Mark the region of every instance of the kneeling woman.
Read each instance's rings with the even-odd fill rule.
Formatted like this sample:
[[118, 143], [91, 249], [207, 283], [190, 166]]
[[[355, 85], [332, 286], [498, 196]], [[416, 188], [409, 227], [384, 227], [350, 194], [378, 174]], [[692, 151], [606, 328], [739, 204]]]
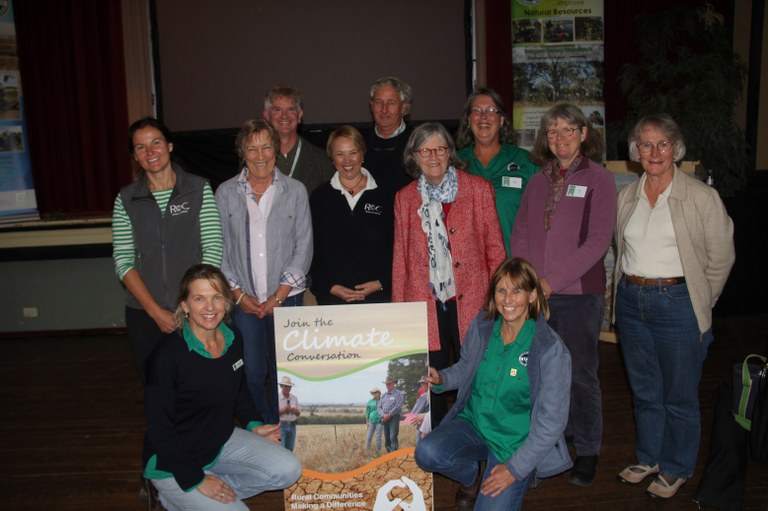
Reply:
[[570, 388], [571, 372], [570, 354], [558, 335], [547, 325], [548, 307], [535, 270], [527, 261], [516, 257], [501, 264], [492, 277], [484, 310], [473, 320], [462, 345], [460, 360], [452, 366], [439, 372], [430, 366], [427, 381], [433, 385], [433, 392], [458, 389], [457, 401], [438, 428], [424, 438], [417, 447], [415, 455], [418, 465], [425, 470], [440, 473], [463, 484], [457, 494], [457, 505], [465, 507], [475, 499], [471, 488], [481, 487], [474, 510], [515, 510], [521, 508], [525, 492], [534, 475], [548, 477], [569, 469], [572, 465], [563, 435], [568, 416], [569, 393], [562, 390]]
[[[254, 408], [245, 380], [243, 364], [243, 342], [239, 332], [223, 323], [233, 307], [232, 293], [226, 279], [219, 269], [211, 265], [199, 264], [189, 268], [182, 279], [177, 313], [183, 321], [179, 333], [161, 343], [149, 358], [145, 394], [147, 430], [144, 449], [145, 475], [157, 489], [161, 503], [167, 510], [210, 509], [230, 509], [248, 511], [242, 500], [265, 491], [285, 488], [296, 481], [302, 472], [299, 460], [280, 445], [279, 425], [264, 425]], [[234, 426], [235, 417], [244, 425], [245, 429]]]

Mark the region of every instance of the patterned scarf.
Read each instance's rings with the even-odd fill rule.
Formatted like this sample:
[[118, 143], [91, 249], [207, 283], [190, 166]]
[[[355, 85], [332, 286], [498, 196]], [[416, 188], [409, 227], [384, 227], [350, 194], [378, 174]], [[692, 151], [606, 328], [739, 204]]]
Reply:
[[440, 185], [430, 185], [423, 174], [419, 177], [417, 187], [422, 199], [422, 205], [418, 212], [421, 219], [421, 225], [427, 237], [429, 260], [430, 286], [435, 297], [443, 303], [456, 295], [450, 248], [442, 207], [442, 203], [450, 203], [456, 200], [458, 189], [458, 182], [456, 170], [450, 165]]
[[549, 195], [546, 203], [544, 219], [544, 227], [545, 231], [549, 231], [551, 227], [551, 220], [556, 208], [557, 204], [562, 197], [565, 182], [567, 177], [573, 173], [580, 163], [582, 158], [581, 156], [577, 156], [571, 163], [567, 172], [563, 173], [560, 172], [561, 168], [557, 159], [551, 159], [542, 167], [542, 172], [550, 182], [550, 186]]

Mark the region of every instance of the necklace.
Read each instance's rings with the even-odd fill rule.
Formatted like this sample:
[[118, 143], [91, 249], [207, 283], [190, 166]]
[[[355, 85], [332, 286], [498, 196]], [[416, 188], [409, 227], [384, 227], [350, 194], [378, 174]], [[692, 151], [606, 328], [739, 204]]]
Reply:
[[354, 195], [355, 191], [354, 191], [356, 187], [360, 184], [365, 177], [365, 175], [361, 173], [355, 184], [350, 187], [347, 187], [343, 182], [342, 184], [342, 180], [341, 175], [339, 180], [342, 185], [347, 190], [350, 195]]

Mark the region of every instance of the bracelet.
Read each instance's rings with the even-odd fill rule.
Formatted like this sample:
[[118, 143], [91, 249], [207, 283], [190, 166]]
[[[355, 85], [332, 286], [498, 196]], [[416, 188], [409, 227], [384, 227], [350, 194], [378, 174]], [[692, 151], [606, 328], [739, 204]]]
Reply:
[[246, 294], [243, 290], [240, 295], [235, 302], [235, 306], [238, 306], [243, 299]]
[[276, 293], [273, 296], [274, 299], [279, 306], [282, 306], [284, 302], [278, 297]]

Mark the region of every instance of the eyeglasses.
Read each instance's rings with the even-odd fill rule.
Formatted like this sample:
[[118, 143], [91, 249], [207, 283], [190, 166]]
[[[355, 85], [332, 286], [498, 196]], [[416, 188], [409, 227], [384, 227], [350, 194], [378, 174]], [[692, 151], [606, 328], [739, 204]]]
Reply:
[[423, 148], [415, 151], [420, 157], [424, 159], [428, 159], [433, 154], [438, 157], [442, 157], [446, 155], [449, 148], [444, 146], [433, 148]]
[[546, 135], [548, 139], [556, 139], [559, 135], [563, 138], [569, 138], [574, 135], [574, 133], [581, 130], [580, 126], [575, 128], [571, 127], [566, 127], [559, 129], [550, 129], [546, 131]]
[[672, 148], [673, 144], [667, 141], [662, 140], [655, 144], [650, 142], [640, 143], [637, 144], [638, 151], [645, 154], [648, 154], [652, 152], [654, 147], [658, 148], [658, 152], [662, 154], [668, 152]]
[[470, 115], [474, 117], [481, 117], [484, 113], [487, 117], [492, 118], [497, 117], [501, 111], [495, 107], [490, 107], [483, 109], [480, 107], [472, 107], [470, 111]]

